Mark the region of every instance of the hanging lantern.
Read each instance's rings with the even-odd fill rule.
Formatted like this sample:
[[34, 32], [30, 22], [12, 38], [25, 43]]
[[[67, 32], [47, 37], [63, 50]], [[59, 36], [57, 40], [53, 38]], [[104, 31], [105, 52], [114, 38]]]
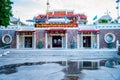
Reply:
[[64, 34], [61, 34], [62, 37], [64, 37]]
[[50, 32], [49, 36], [51, 37], [52, 35]]
[[58, 31], [54, 32], [57, 34], [58, 34]]

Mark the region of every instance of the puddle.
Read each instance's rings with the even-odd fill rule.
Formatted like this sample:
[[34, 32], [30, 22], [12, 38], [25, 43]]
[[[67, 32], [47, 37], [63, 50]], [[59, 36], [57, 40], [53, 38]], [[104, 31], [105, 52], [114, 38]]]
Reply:
[[[35, 66], [39, 65], [46, 64], [46, 62], [30, 62], [32, 63], [28, 62], [30, 63], [27, 62], [25, 63], [15, 64], [5, 65], [0, 67], [0, 75], [3, 74], [9, 75], [15, 73], [19, 72], [18, 67], [24, 66], [26, 67], [29, 66], [27, 67], [31, 66], [35, 65], [33, 66], [37, 65]], [[68, 62], [68, 67], [61, 71], [65, 73], [65, 75], [64, 79], [61, 80], [81, 80], [79, 79], [83, 76], [80, 76], [81, 72], [81, 69], [78, 69], [77, 66], [77, 62]], [[59, 64], [62, 66], [65, 66], [65, 64], [61, 62], [53, 62]]]
[[44, 64], [44, 62], [38, 62], [34, 63], [36, 62], [30, 63], [26, 63], [28, 62], [24, 63], [16, 64], [5, 65], [0, 67], [0, 74], [8, 74], [6, 75], [12, 74], [18, 72], [17, 67], [23, 66], [27, 66], [38, 65]]
[[8, 74], [6, 75], [10, 74], [18, 72], [17, 71], [17, 69], [15, 68], [6, 68], [8, 69], [4, 69], [0, 70], [0, 74]]

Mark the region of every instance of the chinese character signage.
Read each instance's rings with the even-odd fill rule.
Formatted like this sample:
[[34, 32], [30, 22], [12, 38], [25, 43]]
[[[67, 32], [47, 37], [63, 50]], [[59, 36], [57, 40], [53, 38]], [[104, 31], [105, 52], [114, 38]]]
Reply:
[[35, 24], [35, 27], [38, 28], [44, 28], [57, 27], [62, 27], [67, 28], [78, 27], [78, 24], [76, 23], [72, 23], [60, 24], [46, 24], [42, 23], [44, 24]]

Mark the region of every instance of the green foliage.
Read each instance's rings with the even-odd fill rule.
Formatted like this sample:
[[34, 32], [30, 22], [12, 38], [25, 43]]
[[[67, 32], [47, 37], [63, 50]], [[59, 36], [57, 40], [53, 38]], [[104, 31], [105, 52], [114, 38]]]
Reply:
[[38, 43], [38, 47], [39, 49], [43, 48], [43, 42], [40, 40]]
[[114, 23], [118, 23], [118, 20], [114, 20]]
[[3, 26], [7, 27], [8, 26], [10, 21], [10, 17], [12, 16], [12, 10], [11, 12], [12, 8], [11, 4], [12, 4], [14, 3], [9, 0], [0, 0], [0, 25]]
[[115, 20], [110, 23], [118, 23], [118, 20], [115, 19]]
[[104, 19], [102, 19], [98, 21], [100, 22], [98, 23], [108, 23], [108, 20]]
[[75, 48], [75, 42], [73, 41], [71, 41], [70, 46], [72, 49]]
[[84, 22], [84, 24], [87, 24], [87, 22]]
[[2, 45], [3, 47], [7, 45], [6, 43], [2, 43]]
[[108, 44], [108, 48], [113, 48], [113, 44], [115, 43], [111, 42], [110, 43], [106, 43]]

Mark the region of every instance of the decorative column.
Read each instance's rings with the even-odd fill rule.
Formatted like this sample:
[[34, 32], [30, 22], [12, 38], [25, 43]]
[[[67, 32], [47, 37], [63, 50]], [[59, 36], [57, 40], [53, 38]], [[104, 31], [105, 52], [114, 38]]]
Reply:
[[19, 48], [19, 34], [17, 34], [16, 41], [16, 46], [18, 50]]
[[97, 49], [99, 49], [99, 33], [97, 33]]
[[79, 49], [80, 40], [79, 39], [79, 34], [77, 34], [77, 49]]
[[34, 49], [36, 49], [36, 32], [34, 32]]
[[81, 48], [83, 48], [83, 34], [81, 32]]
[[92, 31], [90, 37], [91, 35], [91, 48], [94, 48], [94, 45], [93, 47], [94, 43], [93, 40], [93, 36]]
[[68, 48], [68, 44], [67, 46], [68, 41], [68, 37], [67, 33], [68, 35], [67, 31], [65, 35], [66, 37], [66, 49]]
[[25, 42], [25, 35], [21, 35], [22, 37], [22, 48], [25, 48], [25, 44], [24, 46]]
[[62, 36], [62, 48], [64, 48], [64, 41]]
[[46, 31], [45, 36], [45, 47], [47, 50], [48, 44], [48, 36]]

